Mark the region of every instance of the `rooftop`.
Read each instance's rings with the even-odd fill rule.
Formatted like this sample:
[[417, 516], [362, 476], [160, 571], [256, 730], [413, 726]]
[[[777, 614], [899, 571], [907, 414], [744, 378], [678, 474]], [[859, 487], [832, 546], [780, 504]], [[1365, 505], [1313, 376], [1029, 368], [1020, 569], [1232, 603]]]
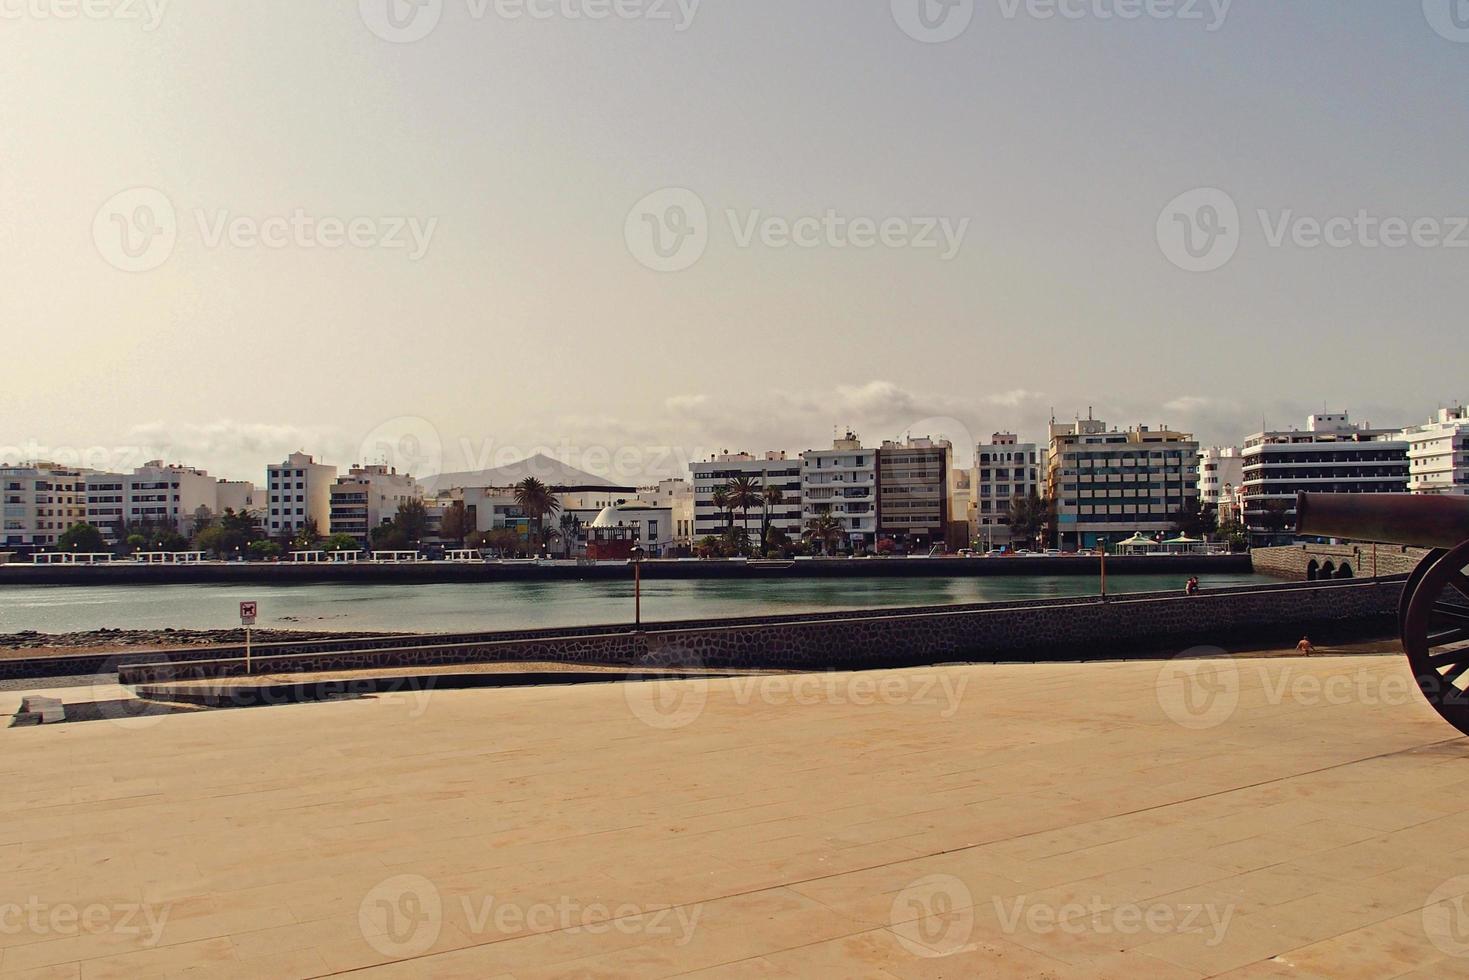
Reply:
[[[314, 976], [381, 965], [381, 976], [662, 976], [707, 969], [707, 976], [889, 976], [1204, 977], [1242, 969], [1247, 976], [1464, 976], [1469, 945], [1454, 927], [1469, 853], [1469, 746], [1418, 699], [1399, 656], [955, 667], [886, 672], [414, 693], [321, 704], [106, 720], [0, 731], [6, 791], [0, 799], [0, 902], [41, 910], [0, 934], [0, 973], [46, 970], [48, 975]], [[84, 928], [63, 911], [96, 910]], [[21, 696], [0, 693], [0, 711]]]

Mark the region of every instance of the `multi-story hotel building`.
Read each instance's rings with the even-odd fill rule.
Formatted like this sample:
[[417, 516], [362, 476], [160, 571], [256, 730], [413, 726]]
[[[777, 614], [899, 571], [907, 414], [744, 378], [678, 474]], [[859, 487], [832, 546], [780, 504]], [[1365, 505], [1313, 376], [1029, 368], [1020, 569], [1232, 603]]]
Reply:
[[1409, 491], [1419, 494], [1440, 494], [1469, 495], [1469, 409], [1462, 405], [1438, 410], [1434, 419], [1425, 425], [1405, 429], [1402, 435], [1408, 446], [1409, 472]]
[[1201, 506], [1214, 508], [1221, 523], [1236, 519], [1238, 515], [1238, 503], [1242, 489], [1244, 457], [1239, 447], [1210, 447], [1201, 450], [1199, 484]]
[[267, 469], [267, 503], [266, 530], [273, 536], [292, 534], [302, 529], [308, 521], [314, 522], [319, 534], [331, 534], [331, 488], [337, 478], [337, 468], [331, 465], [316, 463], [311, 455], [299, 452], [290, 455], [283, 463], [270, 465]]
[[166, 465], [159, 459], [145, 464], [123, 478], [124, 496], [124, 520], [129, 524], [149, 523], [168, 525], [185, 537], [192, 536], [198, 521], [219, 513], [218, 480], [202, 470], [179, 465]]
[[1256, 432], [1247, 439], [1243, 451], [1243, 502], [1246, 525], [1256, 543], [1294, 535], [1296, 493], [1303, 491], [1345, 493], [1407, 492], [1409, 475], [1408, 444], [1401, 430], [1379, 429], [1352, 423], [1346, 413], [1311, 415], [1306, 430]]
[[900, 547], [915, 552], [946, 546], [952, 533], [961, 546], [967, 543], [967, 515], [955, 513], [954, 496], [956, 484], [951, 443], [923, 437], [910, 437], [903, 442], [885, 441], [878, 453], [878, 533], [880, 538], [890, 538]]
[[330, 509], [329, 524], [332, 534], [342, 533], [351, 536], [363, 549], [369, 546], [372, 529], [392, 522], [401, 505], [411, 500], [423, 500], [423, 490], [416, 479], [408, 474], [398, 474], [396, 469], [374, 464], [365, 466], [353, 466], [330, 487]]
[[54, 547], [58, 538], [70, 527], [87, 521], [86, 471], [46, 462], [38, 462], [32, 465], [0, 467], [0, 488], [4, 488], [1, 508], [0, 545], [28, 550]]
[[847, 547], [857, 552], [869, 550], [875, 546], [878, 520], [877, 449], [863, 449], [858, 435], [849, 431], [842, 438], [834, 439], [832, 449], [811, 450], [801, 454], [801, 496], [803, 524], [822, 516], [830, 516], [840, 523], [845, 533]]
[[1173, 532], [1175, 516], [1199, 499], [1198, 444], [1189, 433], [1138, 426], [1127, 431], [1109, 430], [1104, 422], [1089, 418], [1068, 424], [1051, 424], [1047, 485], [1056, 502], [1057, 541], [1061, 547], [1094, 548], [1100, 541], [1115, 542], [1139, 534], [1155, 537]]
[[1013, 542], [1010, 526], [1011, 504], [1017, 498], [1027, 499], [1033, 491], [1039, 496], [1045, 496], [1046, 464], [1047, 450], [1032, 443], [1020, 443], [1014, 433], [993, 433], [990, 443], [983, 443], [975, 446], [975, 461], [970, 479], [972, 506], [975, 516], [975, 536], [986, 549], [1008, 547], [1012, 545], [1029, 546], [1032, 542]]
[[[775, 487], [781, 491], [782, 503], [769, 508], [770, 526], [780, 530], [793, 540], [799, 540], [802, 530], [801, 462], [789, 458], [784, 451], [776, 451], [757, 457], [745, 452], [716, 454], [708, 460], [690, 463], [690, 468], [694, 490], [694, 538], [698, 540], [708, 536], [720, 536], [728, 528], [728, 513], [715, 508], [713, 501], [714, 492], [741, 478], [749, 478], [763, 487]], [[750, 538], [757, 538], [765, 516], [764, 505], [749, 508]], [[736, 511], [735, 527], [744, 528], [744, 515]]]

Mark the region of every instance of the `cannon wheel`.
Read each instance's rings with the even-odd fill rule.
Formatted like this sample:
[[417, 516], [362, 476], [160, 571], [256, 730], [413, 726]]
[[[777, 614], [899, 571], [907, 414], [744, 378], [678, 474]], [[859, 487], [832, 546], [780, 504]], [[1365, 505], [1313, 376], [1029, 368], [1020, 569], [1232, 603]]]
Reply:
[[1408, 601], [1403, 626], [1403, 645], [1416, 681], [1422, 693], [1444, 719], [1465, 734], [1469, 734], [1469, 572], [1469, 541], [1436, 560], [1419, 578]]
[[1399, 603], [1398, 615], [1400, 636], [1406, 636], [1406, 624], [1410, 602], [1420, 582], [1434, 564], [1448, 553], [1447, 549], [1434, 549], [1418, 562], [1404, 584]]

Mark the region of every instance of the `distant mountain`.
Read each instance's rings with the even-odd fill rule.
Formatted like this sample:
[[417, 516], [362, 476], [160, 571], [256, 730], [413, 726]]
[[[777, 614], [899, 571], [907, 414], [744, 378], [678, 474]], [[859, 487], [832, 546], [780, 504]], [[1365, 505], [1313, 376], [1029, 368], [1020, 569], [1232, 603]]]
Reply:
[[501, 467], [479, 471], [440, 474], [420, 481], [428, 492], [433, 493], [456, 488], [506, 488], [514, 486], [528, 477], [534, 477], [552, 488], [573, 489], [601, 489], [635, 491], [637, 487], [620, 485], [542, 454]]

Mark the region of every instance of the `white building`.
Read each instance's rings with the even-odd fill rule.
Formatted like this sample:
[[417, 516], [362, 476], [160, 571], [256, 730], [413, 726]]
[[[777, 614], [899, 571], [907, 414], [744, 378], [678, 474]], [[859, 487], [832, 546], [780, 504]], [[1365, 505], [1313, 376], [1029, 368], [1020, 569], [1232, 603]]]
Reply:
[[1461, 405], [1438, 410], [1435, 418], [1427, 424], [1406, 429], [1402, 435], [1408, 445], [1409, 473], [1409, 491], [1420, 494], [1440, 494], [1469, 495], [1469, 409]]
[[975, 446], [975, 460], [970, 479], [972, 506], [975, 516], [974, 536], [986, 549], [1008, 547], [1014, 545], [1028, 547], [1033, 542], [1013, 542], [1009, 518], [1012, 502], [1017, 498], [1028, 499], [1033, 492], [1043, 498], [1045, 494], [1047, 450], [1033, 443], [1020, 443], [1015, 433], [993, 433], [990, 443]]
[[1202, 507], [1215, 509], [1221, 524], [1238, 518], [1242, 491], [1244, 458], [1241, 450], [1237, 447], [1210, 447], [1202, 450], [1200, 455], [1199, 480], [1200, 502]]
[[1125, 431], [1109, 430], [1105, 422], [1090, 418], [1072, 423], [1051, 425], [1048, 464], [1048, 488], [1056, 503], [1057, 540], [1061, 547], [1093, 548], [1103, 539], [1112, 544], [1138, 534], [1156, 538], [1174, 533], [1175, 517], [1199, 498], [1198, 444], [1189, 433], [1139, 426]]
[[415, 478], [406, 473], [400, 475], [395, 468], [375, 464], [364, 466], [353, 466], [330, 487], [330, 534], [344, 533], [351, 536], [364, 548], [371, 546], [370, 535], [374, 528], [391, 523], [405, 502], [424, 499], [423, 489]]
[[127, 524], [151, 523], [168, 525], [187, 538], [193, 535], [198, 519], [215, 516], [220, 512], [218, 489], [219, 481], [202, 470], [155, 460], [145, 464], [123, 479], [124, 493], [124, 519]]
[[1246, 524], [1257, 542], [1294, 534], [1296, 494], [1303, 491], [1341, 493], [1400, 493], [1408, 491], [1408, 444], [1401, 430], [1372, 428], [1369, 424], [1353, 424], [1346, 413], [1310, 415], [1306, 430], [1256, 432], [1247, 439], [1243, 452], [1243, 500]]
[[[746, 453], [723, 453], [712, 456], [709, 460], [690, 463], [694, 500], [694, 539], [722, 535], [729, 526], [729, 513], [714, 508], [713, 493], [740, 478], [748, 478], [762, 487], [775, 487], [782, 493], [781, 503], [768, 508], [770, 526], [784, 532], [793, 542], [800, 539], [802, 526], [801, 465], [799, 460], [789, 459], [784, 451], [766, 452], [762, 458]], [[751, 506], [749, 513], [749, 535], [753, 542], [758, 536], [767, 511], [763, 506]], [[745, 524], [745, 514], [735, 511], [734, 526], [741, 529]]]
[[810, 450], [801, 454], [800, 491], [802, 524], [825, 515], [837, 520], [845, 531], [846, 547], [858, 553], [875, 548], [878, 526], [877, 493], [877, 449], [863, 448], [857, 435], [849, 430], [843, 437], [834, 440], [832, 449]]
[[671, 508], [641, 501], [632, 501], [606, 507], [586, 525], [587, 551], [591, 557], [601, 559], [629, 557], [627, 553], [633, 545], [642, 547], [646, 558], [657, 558], [669, 556], [675, 547], [674, 523]]
[[309, 521], [314, 521], [319, 534], [330, 534], [331, 488], [337, 477], [337, 468], [331, 465], [316, 463], [311, 455], [299, 452], [290, 455], [284, 463], [267, 466], [267, 502], [266, 529], [272, 537], [297, 532]]
[[86, 471], [63, 467], [47, 462], [38, 462], [30, 466], [0, 466], [0, 486], [3, 490], [3, 523], [0, 527], [0, 544], [10, 548], [39, 549], [54, 547], [58, 538], [70, 527], [87, 521]]
[[668, 508], [673, 525], [673, 544], [676, 549], [687, 549], [692, 547], [694, 540], [694, 493], [692, 484], [687, 480], [678, 478], [660, 480], [656, 485], [642, 488], [638, 491], [638, 500], [657, 506]]
[[257, 498], [255, 485], [248, 481], [232, 481], [220, 479], [216, 486], [217, 502], [216, 512], [221, 514], [230, 509], [237, 514], [248, 514], [263, 515], [263, 501]]

